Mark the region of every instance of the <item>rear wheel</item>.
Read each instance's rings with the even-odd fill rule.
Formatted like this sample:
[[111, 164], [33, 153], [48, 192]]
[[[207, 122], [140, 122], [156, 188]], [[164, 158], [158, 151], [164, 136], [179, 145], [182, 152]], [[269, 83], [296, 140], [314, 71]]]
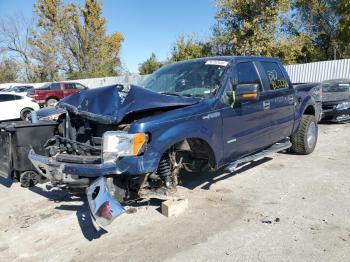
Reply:
[[301, 121], [297, 131], [291, 137], [292, 146], [291, 149], [294, 153], [307, 155], [313, 152], [317, 142], [318, 134], [318, 129], [317, 122], [314, 116], [312, 115], [303, 115], [301, 119]]
[[25, 121], [25, 119], [26, 121], [29, 115], [30, 115], [33, 110], [32, 108], [27, 108], [23, 109], [20, 113], [20, 116], [21, 120]]
[[46, 105], [47, 107], [51, 107], [55, 106], [55, 104], [59, 101], [57, 99], [51, 98], [47, 100]]

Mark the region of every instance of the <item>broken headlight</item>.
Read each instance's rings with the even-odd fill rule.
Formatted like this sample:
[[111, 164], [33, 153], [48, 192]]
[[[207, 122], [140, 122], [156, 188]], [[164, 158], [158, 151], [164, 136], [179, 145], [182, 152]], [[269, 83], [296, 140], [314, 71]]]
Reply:
[[142, 153], [148, 140], [148, 136], [144, 133], [128, 134], [127, 132], [117, 131], [106, 131], [103, 136], [103, 160], [105, 163], [109, 162], [113, 162], [119, 158], [117, 157], [130, 156], [136, 156]]

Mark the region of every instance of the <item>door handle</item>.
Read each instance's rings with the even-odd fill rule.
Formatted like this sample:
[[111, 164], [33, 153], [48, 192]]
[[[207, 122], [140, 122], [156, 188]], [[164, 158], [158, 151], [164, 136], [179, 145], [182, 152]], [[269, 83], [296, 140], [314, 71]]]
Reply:
[[291, 103], [295, 102], [294, 101], [294, 96], [293, 95], [289, 95], [288, 97], [288, 101]]
[[269, 110], [270, 108], [270, 101], [263, 101], [263, 106], [264, 110]]

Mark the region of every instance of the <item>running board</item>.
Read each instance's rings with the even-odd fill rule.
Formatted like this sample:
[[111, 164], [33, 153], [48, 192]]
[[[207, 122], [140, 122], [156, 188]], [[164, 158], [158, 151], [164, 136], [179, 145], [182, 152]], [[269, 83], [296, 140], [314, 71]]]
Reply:
[[261, 151], [252, 155], [247, 156], [237, 160], [228, 165], [227, 170], [231, 172], [234, 172], [239, 164], [250, 162], [266, 156], [267, 155], [281, 151], [285, 150], [291, 147], [292, 145], [288, 138], [271, 146]]

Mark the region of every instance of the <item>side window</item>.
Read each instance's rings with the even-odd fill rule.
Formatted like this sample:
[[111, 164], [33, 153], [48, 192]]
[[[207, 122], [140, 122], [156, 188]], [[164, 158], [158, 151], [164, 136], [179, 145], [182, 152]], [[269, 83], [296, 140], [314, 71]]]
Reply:
[[289, 87], [288, 86], [287, 82], [277, 62], [261, 62], [261, 64], [265, 72], [269, 82], [269, 88], [270, 90], [274, 90], [281, 89]]
[[24, 98], [22, 96], [14, 95], [13, 96], [14, 100], [20, 100]]
[[[240, 62], [236, 64], [236, 66], [231, 68], [230, 75], [230, 80], [227, 82], [226, 87], [226, 91], [235, 91], [238, 84], [257, 84], [259, 85], [259, 89], [262, 90], [262, 86], [260, 78], [254, 65], [253, 62]], [[222, 102], [226, 104], [231, 104], [230, 99], [231, 99], [225, 91], [224, 93], [222, 98]]]
[[236, 65], [236, 82], [234, 86], [236, 86], [238, 84], [259, 84], [259, 88], [261, 91], [261, 82], [259, 76], [253, 63], [251, 62], [241, 62]]
[[10, 95], [4, 94], [5, 95], [0, 95], [0, 102], [4, 102], [13, 101], [15, 100], [15, 96], [14, 95]]
[[52, 83], [50, 86], [50, 90], [60, 90], [60, 84], [58, 83]]
[[65, 83], [64, 86], [66, 90], [71, 90], [76, 89], [75, 84], [73, 83]]

